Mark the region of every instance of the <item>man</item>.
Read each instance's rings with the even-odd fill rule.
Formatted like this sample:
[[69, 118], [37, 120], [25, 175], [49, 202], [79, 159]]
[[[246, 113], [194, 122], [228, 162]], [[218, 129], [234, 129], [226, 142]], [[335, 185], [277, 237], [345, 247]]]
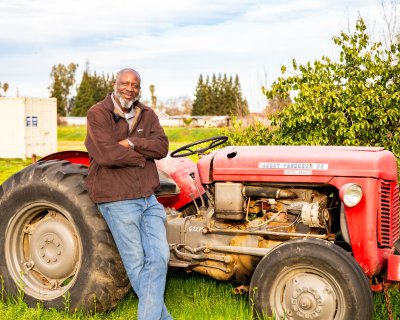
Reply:
[[91, 162], [86, 180], [86, 186], [91, 198], [96, 204], [108, 224], [120, 254], [131, 283], [139, 299], [138, 320], [163, 319], [172, 319], [163, 302], [169, 253], [164, 222], [166, 218], [166, 213], [153, 194], [160, 183], [154, 159], [164, 158], [168, 152], [168, 140], [153, 110], [139, 102], [139, 97], [141, 80], [139, 75], [134, 69], [122, 69], [117, 75], [113, 93], [106, 96], [104, 100], [91, 107], [87, 115], [87, 133], [85, 145], [89, 153]]

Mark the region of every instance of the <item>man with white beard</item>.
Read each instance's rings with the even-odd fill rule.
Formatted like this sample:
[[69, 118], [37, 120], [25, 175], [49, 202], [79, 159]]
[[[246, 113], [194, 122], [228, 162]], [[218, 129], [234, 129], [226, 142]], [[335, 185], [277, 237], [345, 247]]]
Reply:
[[127, 68], [118, 72], [114, 86], [114, 92], [107, 95], [104, 100], [91, 107], [87, 115], [87, 133], [85, 144], [91, 160], [85, 184], [90, 196], [102, 214], [110, 229], [120, 254], [132, 286], [139, 299], [138, 320], [161, 320], [172, 319], [164, 303], [164, 295], [169, 253], [164, 222], [167, 216], [164, 209], [153, 194], [159, 185], [159, 178], [154, 159], [162, 159], [167, 155], [169, 143], [156, 115], [152, 109], [139, 102], [141, 78], [137, 71]]

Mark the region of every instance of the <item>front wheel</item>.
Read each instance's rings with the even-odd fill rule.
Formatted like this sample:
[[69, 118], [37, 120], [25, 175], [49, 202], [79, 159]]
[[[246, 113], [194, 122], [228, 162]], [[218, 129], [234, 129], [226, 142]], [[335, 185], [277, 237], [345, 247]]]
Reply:
[[349, 254], [341, 248], [327, 241], [312, 239], [301, 239], [286, 242], [276, 247], [261, 260], [256, 269], [251, 280], [250, 291], [250, 298], [254, 306], [255, 316], [274, 316], [278, 319], [299, 320], [307, 319], [322, 320], [368, 320], [373, 318], [373, 299], [368, 281], [361, 268]]
[[6, 291], [12, 294], [23, 292], [26, 302], [32, 306], [36, 305], [37, 300], [41, 300], [46, 307], [65, 308], [67, 302], [71, 310], [80, 309], [103, 311], [114, 308], [118, 302], [130, 289], [129, 282], [110, 232], [103, 218], [89, 197], [84, 185], [84, 178], [87, 171], [86, 167], [63, 161], [46, 161], [34, 164], [24, 169], [8, 179], [0, 188], [0, 241], [3, 245], [0, 251], [0, 273], [3, 278]]

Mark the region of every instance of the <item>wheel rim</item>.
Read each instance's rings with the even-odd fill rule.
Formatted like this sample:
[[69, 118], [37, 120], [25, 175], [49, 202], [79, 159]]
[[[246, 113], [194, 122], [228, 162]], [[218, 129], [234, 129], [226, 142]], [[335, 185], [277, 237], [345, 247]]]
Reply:
[[337, 281], [333, 278], [331, 274], [308, 265], [297, 265], [281, 272], [270, 289], [272, 293], [270, 303], [276, 316], [293, 320], [312, 319], [316, 320], [335, 319], [343, 319], [345, 307], [345, 300], [343, 291]]
[[70, 215], [64, 209], [46, 201], [29, 204], [17, 212], [10, 221], [6, 230], [5, 239], [5, 258], [8, 269], [13, 280], [26, 294], [41, 300], [50, 300], [61, 296], [69, 290], [75, 281], [80, 267], [82, 255], [82, 244], [79, 235]]

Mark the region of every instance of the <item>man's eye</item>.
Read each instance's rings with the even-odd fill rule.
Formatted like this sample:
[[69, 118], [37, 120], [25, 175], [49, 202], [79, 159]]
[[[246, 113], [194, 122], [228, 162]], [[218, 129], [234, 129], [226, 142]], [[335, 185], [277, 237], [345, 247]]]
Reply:
[[[126, 82], [121, 82], [121, 85], [124, 86], [130, 86], [130, 83]], [[140, 89], [141, 88], [140, 85], [132, 85], [134, 89]]]

